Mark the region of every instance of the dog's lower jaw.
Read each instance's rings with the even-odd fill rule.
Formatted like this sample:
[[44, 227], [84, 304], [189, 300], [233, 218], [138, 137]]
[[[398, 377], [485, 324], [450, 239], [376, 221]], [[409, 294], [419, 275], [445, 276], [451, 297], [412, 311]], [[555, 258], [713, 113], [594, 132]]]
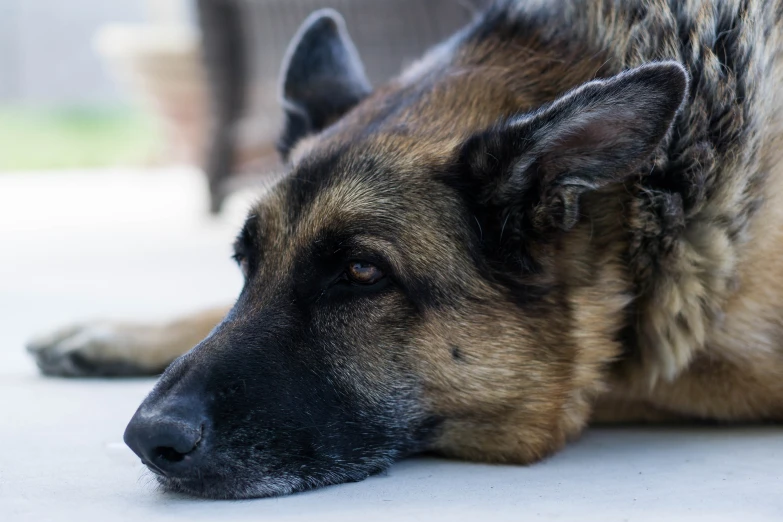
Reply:
[[224, 475], [198, 475], [194, 477], [179, 478], [157, 475], [155, 477], [161, 490], [166, 493], [172, 493], [217, 500], [235, 500], [282, 496], [317, 488], [351, 482], [358, 482], [388, 469], [400, 457], [394, 451], [389, 454], [377, 457], [368, 463], [356, 464], [344, 463], [308, 476], [298, 476], [288, 472], [271, 474], [267, 472], [248, 473], [243, 477], [240, 472], [229, 472]]
[[171, 493], [216, 500], [234, 500], [281, 496], [313, 488], [300, 479], [281, 477], [274, 479], [267, 478], [263, 480], [255, 481], [234, 480], [230, 481], [221, 480], [212, 482], [215, 479], [205, 478], [181, 479], [161, 476], [155, 476], [161, 490], [166, 493]]

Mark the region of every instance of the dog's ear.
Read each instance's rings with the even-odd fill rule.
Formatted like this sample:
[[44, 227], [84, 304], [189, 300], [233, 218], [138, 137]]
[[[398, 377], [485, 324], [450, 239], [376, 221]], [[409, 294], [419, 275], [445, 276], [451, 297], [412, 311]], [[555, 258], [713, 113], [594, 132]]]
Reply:
[[638, 173], [638, 165], [650, 156], [666, 135], [684, 99], [688, 83], [687, 72], [677, 62], [660, 62], [646, 65], [622, 73], [609, 79], [592, 81], [579, 87], [532, 114], [510, 119], [491, 129], [473, 136], [463, 145], [461, 161], [467, 168], [473, 186], [479, 187], [484, 201], [507, 209], [511, 207], [524, 211], [535, 229], [545, 231], [553, 228], [568, 230], [579, 220], [579, 197], [585, 192], [599, 189]]
[[318, 132], [336, 120], [354, 106], [371, 92], [371, 87], [356, 49], [346, 29], [344, 20], [339, 13], [329, 8], [316, 11], [309, 16], [298, 30], [287, 50], [281, 72], [282, 83], [280, 89], [281, 103], [285, 111], [285, 127], [277, 148], [285, 160], [296, 143], [307, 134]]

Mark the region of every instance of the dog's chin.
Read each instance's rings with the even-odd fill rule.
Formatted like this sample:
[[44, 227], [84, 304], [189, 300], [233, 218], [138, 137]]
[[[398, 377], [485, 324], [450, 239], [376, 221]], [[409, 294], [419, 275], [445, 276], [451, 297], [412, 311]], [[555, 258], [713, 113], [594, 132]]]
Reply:
[[313, 488], [306, 481], [292, 477], [267, 478], [256, 480], [248, 480], [205, 477], [185, 479], [155, 476], [162, 491], [166, 493], [178, 494], [202, 498], [220, 500], [248, 499], [286, 495]]
[[200, 472], [196, 477], [180, 478], [169, 477], [154, 474], [162, 492], [187, 495], [201, 498], [226, 500], [235, 499], [247, 499], [280, 496], [347, 482], [358, 482], [374, 474], [384, 471], [390, 466], [394, 459], [390, 458], [380, 458], [372, 462], [351, 466], [336, 466], [311, 475], [299, 476], [289, 473], [277, 473], [273, 475], [265, 473], [237, 473], [217, 476]]

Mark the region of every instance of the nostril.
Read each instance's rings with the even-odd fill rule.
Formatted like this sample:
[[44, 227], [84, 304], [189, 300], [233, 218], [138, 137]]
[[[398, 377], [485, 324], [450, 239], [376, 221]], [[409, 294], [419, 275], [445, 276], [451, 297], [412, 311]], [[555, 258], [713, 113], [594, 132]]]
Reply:
[[158, 414], [156, 415], [138, 415], [133, 418], [126, 429], [125, 440], [129, 447], [141, 458], [142, 462], [155, 472], [165, 475], [169, 475], [173, 473], [185, 473], [196, 464], [197, 460], [195, 453], [202, 442], [204, 434], [204, 422], [181, 414], [165, 416]]
[[181, 425], [179, 429], [172, 432], [164, 430], [161, 435], [162, 439], [158, 441], [165, 443], [153, 447], [151, 456], [155, 459], [161, 459], [166, 462], [171, 463], [176, 463], [180, 462], [189, 454], [193, 452], [201, 441], [203, 432], [203, 423], [196, 431], [189, 429], [184, 429]]
[[169, 462], [174, 463], [182, 461], [188, 453], [182, 453], [171, 447], [162, 446], [158, 446], [153, 449], [153, 453], [156, 458], [159, 458]]

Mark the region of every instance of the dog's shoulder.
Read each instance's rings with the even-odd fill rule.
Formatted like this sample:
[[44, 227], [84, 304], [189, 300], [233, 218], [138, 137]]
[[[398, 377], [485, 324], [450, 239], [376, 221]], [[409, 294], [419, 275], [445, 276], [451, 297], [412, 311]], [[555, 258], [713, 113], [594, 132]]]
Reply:
[[[670, 133], [657, 152], [651, 169], [627, 187], [635, 196], [625, 218], [630, 237], [628, 255], [637, 295], [633, 340], [649, 371], [650, 380], [675, 377], [704, 349], [728, 299], [740, 284], [743, 254], [754, 248], [751, 229], [760, 210], [772, 196], [767, 189], [772, 165], [780, 162], [775, 140], [781, 133], [783, 68], [779, 60], [783, 46], [783, 2], [755, 0], [677, 1], [658, 0], [524, 1], [503, 0], [495, 3], [472, 25], [430, 56], [430, 61], [450, 59], [454, 62], [495, 63], [512, 66], [516, 57], [536, 49], [539, 56], [548, 52], [572, 63], [572, 69], [592, 67], [593, 77], [609, 76], [626, 69], [661, 60], [675, 60], [684, 65], [690, 77], [688, 98]], [[543, 74], [542, 81], [558, 82]]]

